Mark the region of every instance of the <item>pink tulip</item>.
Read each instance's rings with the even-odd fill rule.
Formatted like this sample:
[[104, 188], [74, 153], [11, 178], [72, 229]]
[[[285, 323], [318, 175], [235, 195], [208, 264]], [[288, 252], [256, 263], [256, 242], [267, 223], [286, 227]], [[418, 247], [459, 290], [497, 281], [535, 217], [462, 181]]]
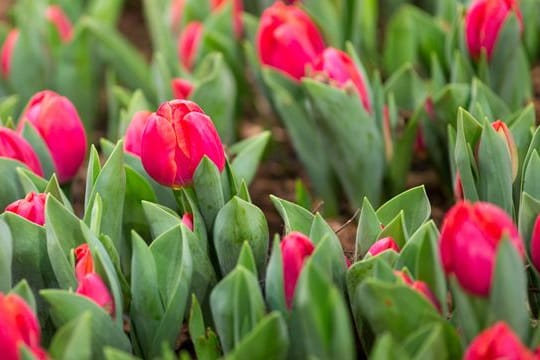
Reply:
[[87, 274], [79, 281], [79, 285], [75, 292], [78, 294], [87, 297], [93, 301], [111, 315], [114, 315], [115, 309], [113, 300], [111, 295], [108, 289], [103, 281], [97, 273], [92, 272], [92, 273]]
[[366, 82], [357, 66], [348, 54], [340, 50], [328, 46], [315, 60], [313, 67], [314, 72], [313, 76], [318, 77], [322, 75], [333, 85], [339, 88], [343, 88], [350, 87], [356, 90], [361, 102], [368, 113], [371, 112], [371, 102]]
[[146, 171], [154, 180], [163, 185], [175, 188], [190, 185], [196, 170], [202, 158], [206, 156], [222, 171], [225, 165], [225, 155], [223, 145], [211, 119], [201, 109], [196, 103], [186, 100], [173, 100], [162, 104], [149, 118], [143, 134], [141, 145], [141, 160]]
[[212, 0], [211, 5], [212, 11], [219, 11], [221, 7], [225, 5], [229, 1], [233, 1], [233, 20], [234, 30], [237, 38], [242, 38], [243, 28], [242, 17], [243, 7], [242, 0]]
[[0, 157], [8, 158], [13, 160], [17, 160], [25, 165], [36, 174], [40, 176], [44, 176], [41, 165], [37, 155], [28, 142], [20, 135], [11, 129], [0, 127]]
[[505, 123], [500, 120], [498, 120], [494, 122], [493, 121], [492, 126], [500, 137], [502, 138], [506, 145], [510, 159], [511, 163], [512, 173], [512, 179], [515, 180], [517, 176], [519, 163], [517, 147], [514, 140], [513, 136], [508, 127]]
[[46, 19], [52, 23], [55, 27], [62, 41], [65, 43], [69, 42], [71, 40], [73, 33], [73, 26], [70, 20], [59, 5], [49, 5], [46, 10]]
[[176, 78], [171, 80], [171, 86], [174, 98], [177, 99], [188, 99], [193, 91], [193, 85], [190, 81], [180, 78]]
[[0, 50], [0, 72], [4, 78], [8, 78], [9, 74], [10, 74], [11, 66], [13, 55], [15, 48], [19, 35], [19, 29], [12, 29], [7, 35], [2, 46]]
[[75, 264], [75, 272], [77, 280], [81, 282], [85, 276], [91, 273], [95, 272], [93, 259], [88, 244], [83, 244], [79, 246], [74, 250], [75, 259], [76, 263]]
[[288, 308], [291, 308], [297, 283], [305, 261], [314, 251], [314, 246], [310, 239], [302, 233], [296, 232], [292, 232], [283, 238], [281, 244], [280, 243], [283, 265], [283, 276], [285, 297]]
[[192, 231], [194, 230], [193, 215], [194, 214], [189, 213], [185, 213], [182, 218], [182, 222], [188, 229]]
[[149, 117], [152, 113], [149, 111], [139, 111], [134, 114], [132, 119], [126, 131], [124, 139], [124, 149], [128, 152], [139, 157], [141, 156], [141, 146], [142, 136]]
[[406, 272], [402, 271], [394, 271], [394, 273], [398, 279], [400, 279], [403, 283], [423, 296], [441, 313], [441, 307], [439, 302], [437, 298], [433, 294], [426, 283], [422, 281], [417, 280], [413, 280]]
[[18, 132], [22, 131], [26, 123], [31, 124], [41, 136], [49, 149], [55, 168], [60, 183], [65, 183], [71, 180], [76, 174], [85, 159], [87, 148], [87, 140], [85, 130], [82, 122], [75, 108], [69, 99], [49, 90], [45, 90], [37, 93], [30, 100], [20, 119], [18, 127]]
[[195, 21], [188, 24], [181, 34], [179, 38], [178, 45], [178, 55], [181, 62], [186, 69], [190, 71], [193, 69], [202, 38], [203, 32], [203, 23]]
[[441, 233], [440, 252], [444, 269], [447, 275], [455, 275], [461, 287], [473, 294], [486, 297], [490, 291], [494, 269], [497, 246], [505, 235], [523, 258], [524, 254], [523, 244], [516, 226], [508, 215], [503, 210], [492, 204], [483, 202], [478, 202], [473, 204], [466, 201], [459, 201], [445, 216]]
[[10, 204], [6, 207], [5, 211], [14, 213], [28, 220], [29, 221], [39, 225], [44, 225], [45, 221], [45, 207], [47, 195], [48, 194], [31, 192], [26, 195], [24, 199], [18, 200]]
[[476, 0], [468, 10], [465, 19], [465, 29], [467, 45], [472, 58], [478, 61], [483, 48], [486, 52], [487, 58], [490, 59], [494, 50], [497, 40], [505, 22], [512, 11], [518, 18], [521, 31], [523, 31], [523, 21], [517, 0]]
[[306, 13], [296, 6], [288, 5], [278, 1], [264, 11], [261, 18], [256, 38], [258, 55], [261, 63], [279, 70], [297, 80], [305, 76], [306, 66], [313, 65], [316, 59], [324, 50], [325, 46], [324, 41], [318, 29]]
[[535, 221], [530, 244], [531, 255], [531, 259], [533, 264], [539, 272], [540, 270], [540, 213]]
[[170, 25], [173, 31], [176, 33], [179, 31], [183, 15], [185, 4], [185, 0], [172, 0], [170, 4], [170, 8], [169, 12], [170, 16]]
[[398, 253], [400, 252], [400, 248], [397, 243], [396, 243], [392, 237], [386, 237], [376, 241], [369, 249], [368, 252], [371, 256], [375, 256], [387, 250], [392, 250]]

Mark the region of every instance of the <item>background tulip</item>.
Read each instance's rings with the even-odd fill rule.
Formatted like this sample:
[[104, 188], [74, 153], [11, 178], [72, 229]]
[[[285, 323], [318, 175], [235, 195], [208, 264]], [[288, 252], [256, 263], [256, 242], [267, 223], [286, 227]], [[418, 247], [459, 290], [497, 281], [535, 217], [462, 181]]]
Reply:
[[211, 120], [200, 108], [197, 104], [186, 100], [176, 100], [163, 103], [149, 118], [143, 134], [141, 145], [141, 159], [144, 167], [148, 174], [160, 184], [171, 187], [179, 187], [191, 184], [196, 169], [203, 157], [207, 156], [221, 172], [225, 165], [225, 156], [222, 142]]
[[523, 21], [517, 0], [477, 0], [469, 8], [465, 18], [465, 26], [466, 40], [469, 51], [473, 59], [479, 59], [482, 49], [485, 49], [488, 59], [490, 59], [496, 44], [499, 34], [503, 27], [505, 21], [510, 13], [513, 11], [519, 20], [521, 30], [523, 30]]
[[508, 237], [511, 243], [522, 256], [524, 255], [523, 244], [517, 229], [511, 218], [501, 209], [491, 203], [478, 202], [473, 204], [466, 201], [460, 201], [445, 216], [441, 233], [440, 251], [444, 269], [448, 275], [454, 274], [462, 287], [466, 290], [476, 295], [485, 296], [489, 294], [494, 269], [497, 246], [504, 236]]
[[110, 293], [103, 281], [97, 273], [88, 273], [79, 281], [79, 285], [76, 291], [77, 294], [85, 296], [89, 298], [101, 307], [105, 309], [109, 314], [114, 315], [114, 303]]
[[134, 114], [132, 119], [129, 125], [126, 130], [124, 141], [124, 147], [126, 151], [140, 157], [141, 153], [141, 142], [143, 133], [149, 117], [152, 113], [149, 111], [139, 111]]
[[243, 7], [242, 0], [211, 0], [211, 7], [213, 11], [218, 10], [223, 6], [229, 1], [233, 1], [233, 24], [235, 33], [238, 38], [242, 37], [243, 30], [242, 15]]
[[37, 93], [30, 100], [20, 119], [18, 126], [18, 131], [22, 131], [24, 124], [29, 123], [34, 126], [45, 142], [51, 154], [59, 181], [63, 183], [70, 181], [76, 174], [85, 159], [87, 147], [87, 140], [84, 127], [76, 109], [69, 99], [49, 90], [45, 90]]
[[19, 216], [23, 217], [28, 220], [39, 225], [44, 225], [45, 219], [45, 206], [47, 194], [31, 192], [26, 195], [24, 199], [18, 200], [8, 205], [5, 210], [6, 211], [18, 214]]
[[12, 29], [7, 35], [0, 51], [0, 71], [3, 77], [6, 78], [9, 76], [13, 54], [17, 40], [19, 36], [19, 29]]
[[170, 4], [169, 17], [170, 15], [170, 24], [171, 28], [174, 32], [178, 32], [180, 29], [183, 14], [185, 5], [185, 0], [172, 0]]
[[419, 293], [431, 302], [440, 313], [441, 307], [439, 302], [433, 294], [426, 283], [422, 281], [417, 280], [413, 280], [406, 272], [402, 271], [394, 271], [394, 273], [399, 280], [403, 281], [403, 283]]
[[82, 244], [75, 249], [74, 252], [76, 264], [75, 265], [75, 272], [77, 280], [80, 281], [88, 274], [94, 272], [94, 265], [92, 256], [88, 246], [88, 244]]
[[189, 213], [185, 213], [182, 217], [182, 222], [189, 230], [193, 231], [194, 227], [193, 220], [193, 214]]
[[258, 53], [261, 63], [277, 69], [299, 80], [305, 75], [306, 65], [312, 65], [319, 54], [323, 52], [325, 46], [324, 41], [319, 31], [308, 15], [299, 8], [293, 5], [287, 5], [278, 1], [264, 11], [261, 18], [256, 40]]
[[181, 62], [186, 69], [190, 71], [193, 70], [194, 65], [202, 37], [203, 31], [203, 23], [195, 21], [188, 24], [181, 34], [179, 38], [178, 45], [178, 55]]
[[292, 232], [283, 238], [280, 245], [281, 249], [283, 265], [284, 289], [286, 302], [288, 307], [291, 308], [297, 283], [305, 261], [314, 251], [314, 246], [310, 239], [302, 233], [296, 232]]
[[71, 40], [73, 32], [73, 26], [70, 20], [59, 5], [49, 5], [46, 10], [46, 16], [47, 20], [51, 22], [55, 27], [60, 37], [63, 42], [68, 42]]
[[193, 90], [193, 84], [189, 81], [184, 79], [178, 78], [176, 78], [171, 80], [171, 88], [175, 99], [188, 99], [191, 94]]
[[36, 174], [40, 176], [43, 176], [42, 168], [38, 158], [35, 152], [28, 142], [21, 136], [17, 133], [8, 128], [0, 127], [0, 157], [8, 158], [22, 162]]
[[371, 256], [375, 256], [389, 249], [394, 251], [398, 253], [400, 252], [400, 248], [397, 244], [393, 239], [392, 237], [387, 237], [378, 240], [369, 248], [368, 252]]
[[532, 262], [538, 271], [540, 271], [540, 213], [535, 221], [531, 239], [530, 243], [530, 247], [531, 257]]
[[500, 120], [498, 120], [494, 122], [493, 121], [492, 126], [498, 134], [504, 141], [506, 145], [509, 155], [511, 163], [512, 171], [512, 179], [515, 180], [517, 176], [519, 163], [518, 152], [513, 136], [508, 127], [505, 123]]

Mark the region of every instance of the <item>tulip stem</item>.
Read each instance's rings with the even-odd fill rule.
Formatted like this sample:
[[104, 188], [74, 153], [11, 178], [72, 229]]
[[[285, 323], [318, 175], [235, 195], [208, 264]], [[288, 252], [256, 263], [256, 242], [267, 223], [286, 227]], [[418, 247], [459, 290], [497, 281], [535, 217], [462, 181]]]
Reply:
[[186, 200], [183, 193], [182, 188], [174, 189], [173, 187], [172, 191], [177, 204], [179, 209], [179, 213], [182, 214], [189, 211], [189, 205]]

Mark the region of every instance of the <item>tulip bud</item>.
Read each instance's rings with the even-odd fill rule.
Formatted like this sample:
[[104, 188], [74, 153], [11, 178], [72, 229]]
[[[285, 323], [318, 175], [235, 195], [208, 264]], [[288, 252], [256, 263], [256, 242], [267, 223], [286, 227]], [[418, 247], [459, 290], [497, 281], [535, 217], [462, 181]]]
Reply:
[[470, 55], [474, 60], [479, 60], [482, 50], [486, 51], [487, 59], [490, 59], [496, 44], [499, 34], [503, 27], [504, 23], [511, 12], [513, 11], [518, 19], [521, 31], [523, 31], [523, 21], [517, 0], [476, 0], [468, 10], [465, 19], [465, 26], [466, 40]]
[[80, 282], [88, 274], [94, 272], [94, 265], [92, 256], [88, 246], [88, 244], [83, 244], [79, 246], [74, 250], [75, 259], [76, 263], [75, 264], [75, 271], [76, 279]]
[[376, 241], [369, 249], [367, 253], [371, 256], [375, 256], [387, 250], [392, 250], [398, 253], [400, 252], [400, 248], [397, 243], [396, 243], [392, 237], [386, 237]]
[[203, 33], [203, 23], [195, 21], [188, 24], [181, 34], [179, 38], [178, 45], [178, 55], [181, 62], [186, 69], [190, 71], [193, 70], [196, 58], [200, 45]]
[[184, 9], [185, 5], [185, 0], [172, 0], [170, 4], [170, 8], [169, 12], [170, 16], [170, 26], [173, 31], [173, 32], [177, 33], [179, 31], [182, 19]]
[[182, 218], [182, 222], [189, 230], [193, 231], [194, 227], [193, 220], [193, 214], [189, 213], [185, 213]]
[[[230, 0], [233, 1], [233, 24], [235, 33], [237, 38], [241, 38], [243, 32], [242, 13], [243, 9], [242, 0]], [[213, 11], [219, 10], [223, 6], [227, 3], [228, 0], [211, 0], [211, 7]]]
[[441, 232], [440, 249], [441, 257], [444, 269], [447, 275], [455, 275], [462, 288], [475, 295], [484, 296], [489, 296], [494, 270], [497, 247], [502, 238], [506, 236], [522, 257], [524, 256], [523, 244], [516, 226], [511, 219], [503, 210], [492, 204], [484, 202], [470, 203], [466, 201], [462, 201], [453, 206], [445, 216]]
[[20, 119], [17, 131], [21, 132], [27, 122], [34, 126], [45, 142], [50, 152], [60, 184], [65, 183], [71, 180], [76, 174], [85, 159], [87, 147], [87, 140], [84, 127], [76, 109], [69, 99], [49, 90], [45, 90], [37, 93], [30, 100]]
[[49, 5], [46, 10], [46, 19], [54, 25], [62, 41], [65, 43], [69, 42], [71, 40], [73, 32], [73, 27], [71, 22], [60, 6], [56, 5]]
[[39, 323], [36, 316], [31, 309], [22, 298], [14, 294], [5, 295], [0, 292], [0, 353], [3, 359], [12, 360], [21, 359], [20, 347], [24, 344], [36, 359], [48, 359], [46, 352], [40, 347], [41, 335]]
[[314, 75], [316, 77], [323, 73], [328, 79], [331, 84], [339, 88], [344, 88], [349, 85], [352, 84], [358, 94], [361, 102], [368, 113], [371, 112], [371, 102], [368, 90], [364, 78], [354, 62], [346, 52], [330, 47], [328, 47], [315, 59], [313, 67]]
[[128, 152], [139, 157], [141, 156], [141, 146], [142, 136], [149, 117], [152, 113], [149, 111], [139, 111], [134, 114], [132, 119], [128, 127], [127, 127], [124, 139], [124, 149]]
[[531, 259], [533, 264], [539, 272], [540, 270], [540, 213], [535, 221], [530, 244], [531, 255]]
[[509, 155], [511, 161], [512, 173], [512, 180], [515, 180], [517, 176], [519, 163], [517, 147], [510, 131], [506, 124], [500, 120], [495, 121], [491, 124], [499, 136], [503, 139], [506, 145]]
[[410, 276], [406, 272], [402, 271], [394, 271], [395, 276], [399, 279], [406, 285], [414, 290], [423, 296], [440, 312], [441, 310], [440, 304], [436, 297], [433, 294], [426, 283], [422, 281], [416, 281], [412, 280]]
[[279, 70], [299, 81], [305, 74], [307, 64], [312, 66], [316, 59], [324, 50], [325, 46], [324, 41], [318, 29], [306, 13], [296, 6], [288, 5], [278, 1], [265, 10], [262, 14], [256, 38], [258, 55], [261, 63]]
[[16, 160], [24, 164], [37, 175], [43, 176], [43, 173], [41, 165], [37, 155], [30, 145], [22, 136], [8, 128], [0, 127], [0, 157]]
[[480, 360], [503, 359], [530, 360], [538, 358], [533, 352], [526, 348], [518, 337], [505, 322], [500, 321], [496, 323], [476, 336], [470, 344], [465, 353], [463, 360]]
[[8, 78], [11, 68], [11, 63], [16, 44], [19, 36], [19, 29], [12, 29], [7, 35], [0, 51], [0, 72], [4, 78]]
[[283, 265], [283, 276], [285, 297], [287, 306], [291, 308], [297, 283], [305, 261], [314, 251], [314, 246], [310, 239], [302, 233], [296, 232], [292, 232], [283, 238], [281, 244], [280, 243]]
[[162, 104], [155, 113], [151, 114], [144, 130], [141, 145], [141, 159], [146, 172], [159, 183], [166, 186], [177, 188], [191, 184], [195, 172], [202, 158], [206, 156], [222, 171], [225, 165], [225, 155], [223, 145], [211, 119], [193, 102], [186, 100], [173, 100]]
[[177, 99], [188, 99], [191, 94], [193, 90], [193, 84], [189, 81], [184, 79], [178, 78], [176, 78], [171, 80], [171, 86], [174, 98]]
[[80, 281], [79, 279], [79, 285], [76, 291], [77, 294], [82, 295], [89, 298], [101, 307], [107, 312], [111, 315], [114, 315], [114, 303], [111, 295], [108, 289], [101, 278], [97, 273], [89, 273], [84, 276]]
[[48, 194], [31, 192], [26, 195], [24, 199], [18, 200], [10, 204], [6, 207], [5, 211], [14, 213], [28, 220], [29, 221], [39, 225], [44, 225], [45, 221], [45, 206], [47, 195]]
[[453, 190], [454, 188], [454, 196], [457, 202], [464, 199], [464, 193], [462, 181], [459, 172], [457, 172], [456, 175]]

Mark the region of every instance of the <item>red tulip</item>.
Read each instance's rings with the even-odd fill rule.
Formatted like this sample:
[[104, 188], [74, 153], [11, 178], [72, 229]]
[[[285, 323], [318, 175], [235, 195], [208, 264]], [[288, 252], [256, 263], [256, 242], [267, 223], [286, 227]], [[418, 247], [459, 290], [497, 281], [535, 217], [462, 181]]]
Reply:
[[32, 97], [22, 115], [18, 127], [18, 132], [22, 131], [24, 124], [29, 123], [33, 126], [41, 136], [49, 149], [59, 181], [65, 183], [71, 180], [76, 174], [85, 159], [87, 147], [87, 140], [85, 130], [82, 122], [75, 108], [69, 99], [49, 90], [45, 90], [37, 93]]
[[52, 23], [55, 27], [62, 41], [66, 43], [70, 41], [72, 37], [73, 31], [73, 26], [70, 20], [59, 5], [49, 5], [46, 10], [46, 19]]
[[513, 136], [506, 124], [500, 120], [498, 120], [494, 122], [493, 121], [492, 126], [505, 143], [508, 151], [511, 163], [512, 173], [512, 179], [515, 180], [517, 176], [519, 163], [517, 147], [514, 140]]
[[314, 246], [310, 239], [302, 233], [296, 232], [292, 232], [283, 238], [281, 244], [280, 243], [283, 265], [283, 276], [285, 297], [288, 308], [291, 308], [297, 283], [305, 261], [314, 251]]
[[398, 253], [400, 252], [400, 248], [397, 243], [396, 243], [392, 237], [387, 237], [378, 240], [369, 248], [368, 252], [371, 256], [375, 256], [387, 250], [392, 250]]
[[39, 225], [44, 225], [45, 221], [45, 207], [47, 195], [48, 194], [31, 192], [26, 195], [24, 199], [18, 200], [10, 204], [6, 207], [5, 211], [15, 213], [31, 222], [35, 223]]
[[114, 303], [111, 295], [108, 289], [101, 278], [97, 273], [92, 272], [92, 273], [87, 274], [79, 281], [79, 285], [76, 291], [77, 294], [82, 295], [89, 298], [111, 315], [114, 315]]
[[511, 218], [501, 209], [491, 203], [479, 202], [473, 204], [466, 201], [460, 201], [446, 214], [443, 224], [440, 243], [440, 251], [444, 270], [448, 275], [454, 274], [462, 287], [474, 295], [487, 296], [490, 290], [494, 269], [497, 246], [504, 236], [508, 237], [511, 243], [522, 257], [524, 254], [523, 244], [517, 229]]
[[371, 112], [371, 103], [368, 89], [362, 74], [354, 62], [348, 54], [340, 50], [330, 47], [328, 47], [316, 58], [313, 67], [315, 77], [322, 75], [329, 80], [330, 84], [334, 85], [339, 88], [350, 87], [356, 89], [361, 102], [368, 113]]
[[535, 221], [531, 239], [530, 246], [531, 254], [531, 258], [532, 262], [538, 271], [540, 271], [540, 214], [539, 214], [536, 219]]
[[189, 213], [185, 213], [182, 218], [182, 222], [189, 230], [193, 231], [194, 227], [193, 218], [193, 214]]
[[41, 335], [40, 326], [35, 314], [22, 298], [14, 294], [5, 295], [0, 292], [0, 352], [2, 359], [9, 360], [17, 360], [22, 359], [21, 352], [21, 346], [24, 344], [34, 357], [38, 359], [47, 359], [47, 353], [40, 347]]
[[207, 156], [221, 172], [225, 165], [225, 156], [222, 142], [210, 118], [201, 109], [196, 103], [186, 100], [173, 100], [162, 104], [149, 118], [143, 134], [141, 145], [141, 159], [146, 172], [159, 183], [163, 185], [176, 188], [191, 184], [196, 169], [203, 157]]
[[24, 138], [14, 131], [8, 128], [0, 127], [0, 157], [8, 158], [14, 160], [16, 160], [24, 164], [37, 175], [43, 176], [43, 173], [41, 165], [37, 155], [31, 146]]
[[316, 59], [324, 50], [325, 46], [324, 41], [318, 29], [306, 13], [296, 6], [288, 5], [278, 1], [264, 11], [262, 15], [256, 39], [258, 54], [262, 64], [275, 68], [289, 75], [298, 81], [304, 76], [307, 65], [313, 65]]
[[465, 29], [467, 45], [472, 58], [476, 60], [480, 57], [483, 48], [486, 52], [487, 58], [490, 59], [496, 44], [499, 34], [503, 27], [504, 23], [512, 11], [518, 18], [521, 31], [523, 31], [523, 22], [522, 17], [517, 0], [476, 0], [468, 10], [465, 19]]
[[170, 24], [172, 29], [175, 33], [179, 31], [182, 19], [184, 9], [185, 5], [185, 0], [172, 0], [170, 4], [170, 8], [169, 12], [170, 16]]
[[426, 283], [422, 281], [416, 280], [412, 280], [410, 276], [406, 272], [402, 271], [394, 271], [394, 273], [398, 279], [400, 279], [403, 283], [422, 295], [441, 313], [441, 309], [440, 304], [437, 298], [433, 294]]
[[85, 276], [89, 274], [94, 272], [94, 264], [93, 260], [92, 255], [89, 249], [88, 244], [83, 244], [79, 246], [74, 250], [75, 259], [76, 263], [75, 264], [75, 274], [78, 281], [81, 282]]
[[[234, 30], [237, 37], [240, 38], [242, 37], [243, 29], [242, 17], [243, 7], [242, 0], [231, 0], [233, 3], [233, 20]], [[213, 0], [211, 2], [211, 7], [213, 11], [219, 10], [223, 6], [230, 0]]]
[[11, 64], [15, 48], [19, 35], [19, 29], [12, 29], [7, 35], [0, 51], [0, 72], [4, 78], [8, 78], [11, 68]]
[[199, 49], [203, 33], [203, 23], [195, 21], [188, 24], [181, 34], [179, 38], [178, 45], [178, 55], [180, 60], [185, 68], [190, 71], [192, 70], [195, 64], [196, 57]]
[[464, 356], [463, 360], [490, 360], [495, 359], [518, 360], [532, 360], [540, 358], [527, 348], [522, 343], [515, 333], [511, 330], [507, 324], [501, 321], [496, 323], [476, 336], [467, 349]]
[[188, 99], [191, 94], [193, 91], [193, 85], [190, 81], [180, 78], [176, 78], [171, 80], [171, 86], [174, 98], [177, 99]]
[[142, 136], [149, 117], [152, 113], [149, 111], [139, 111], [134, 114], [132, 119], [128, 127], [127, 127], [124, 139], [124, 149], [128, 152], [139, 157], [141, 156], [141, 146]]

